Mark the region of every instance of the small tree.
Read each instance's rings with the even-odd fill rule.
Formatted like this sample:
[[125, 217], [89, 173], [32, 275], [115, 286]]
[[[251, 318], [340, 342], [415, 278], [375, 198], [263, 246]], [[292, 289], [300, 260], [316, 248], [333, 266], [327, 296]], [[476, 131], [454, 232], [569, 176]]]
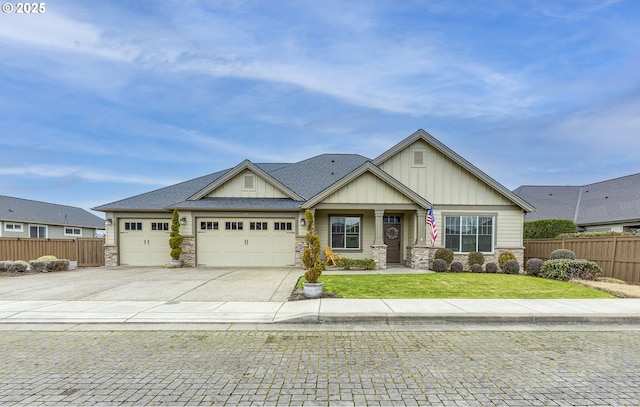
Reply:
[[177, 209], [173, 209], [171, 228], [169, 241], [169, 245], [171, 249], [170, 255], [173, 260], [179, 260], [182, 251], [182, 247], [183, 237], [180, 235], [179, 230], [180, 226], [179, 221], [179, 214]]
[[322, 263], [320, 259], [320, 239], [315, 231], [315, 220], [313, 212], [310, 210], [305, 210], [305, 216], [307, 232], [305, 238], [306, 246], [303, 251], [302, 260], [304, 266], [306, 270], [305, 274], [305, 278], [308, 283], [317, 283], [323, 269]]

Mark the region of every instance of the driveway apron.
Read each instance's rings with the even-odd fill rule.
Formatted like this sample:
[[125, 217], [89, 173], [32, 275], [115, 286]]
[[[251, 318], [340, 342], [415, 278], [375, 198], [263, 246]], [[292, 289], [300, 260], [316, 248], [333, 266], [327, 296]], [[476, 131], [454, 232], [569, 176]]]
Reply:
[[298, 279], [303, 273], [301, 269], [293, 268], [193, 268], [168, 269], [153, 267], [100, 267], [78, 269], [62, 272], [34, 274], [0, 279], [0, 300], [106, 301], [235, 301], [258, 302], [281, 302], [286, 300], [291, 293]]

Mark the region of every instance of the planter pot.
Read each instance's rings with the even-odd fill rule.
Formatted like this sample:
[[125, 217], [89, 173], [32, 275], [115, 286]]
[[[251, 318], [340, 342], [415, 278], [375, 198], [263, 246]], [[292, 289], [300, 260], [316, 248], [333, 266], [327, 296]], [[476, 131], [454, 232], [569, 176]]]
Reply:
[[171, 259], [170, 262], [171, 266], [174, 267], [182, 267], [183, 262], [181, 261], [183, 260], [177, 260]]
[[320, 298], [321, 294], [322, 294], [324, 282], [313, 283], [303, 282], [303, 292], [305, 297], [310, 299], [319, 298]]

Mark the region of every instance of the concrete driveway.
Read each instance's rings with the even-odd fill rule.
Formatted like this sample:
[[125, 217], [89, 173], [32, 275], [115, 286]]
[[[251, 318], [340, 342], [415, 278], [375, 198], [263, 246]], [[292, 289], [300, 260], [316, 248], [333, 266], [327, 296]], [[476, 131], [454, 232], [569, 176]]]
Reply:
[[98, 267], [71, 270], [63, 272], [42, 273], [0, 279], [0, 300], [39, 301], [45, 300], [78, 301], [235, 301], [258, 302], [282, 302], [288, 298], [303, 270], [298, 268], [190, 268], [170, 269], [159, 267]]

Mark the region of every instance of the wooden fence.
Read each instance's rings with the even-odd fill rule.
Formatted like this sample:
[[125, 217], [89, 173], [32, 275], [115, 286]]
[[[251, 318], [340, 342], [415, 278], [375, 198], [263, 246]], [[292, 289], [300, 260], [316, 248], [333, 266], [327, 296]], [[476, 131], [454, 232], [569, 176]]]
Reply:
[[104, 266], [104, 251], [103, 247], [105, 242], [104, 238], [53, 239], [42, 239], [0, 238], [0, 261], [5, 260], [23, 260], [27, 261], [36, 259], [41, 256], [48, 255], [53, 255], [60, 259], [66, 259], [77, 262], [78, 267], [100, 266]]
[[539, 258], [546, 261], [554, 249], [569, 249], [576, 253], [576, 257], [596, 262], [603, 270], [602, 276], [616, 278], [631, 283], [640, 284], [640, 237], [636, 236], [611, 236], [613, 237], [591, 238], [549, 239], [524, 240], [525, 262], [531, 258]]

